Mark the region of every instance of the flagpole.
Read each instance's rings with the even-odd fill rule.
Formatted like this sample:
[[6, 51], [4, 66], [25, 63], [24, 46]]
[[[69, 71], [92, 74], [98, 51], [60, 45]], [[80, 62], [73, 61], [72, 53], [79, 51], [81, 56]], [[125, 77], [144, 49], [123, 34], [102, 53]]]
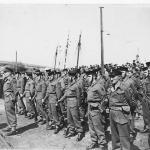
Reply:
[[58, 45], [56, 48], [55, 56], [55, 60], [54, 69], [56, 69], [56, 64], [58, 51]]
[[65, 56], [64, 69], [66, 68], [67, 55], [69, 44], [69, 35], [68, 33], [67, 44], [66, 45]]
[[101, 38], [101, 70], [103, 76], [104, 74], [104, 49], [103, 36], [103, 22], [102, 9], [105, 7], [100, 7], [100, 27], [101, 25], [100, 29], [101, 28], [100, 32]]
[[77, 67], [78, 69], [79, 61], [79, 55], [81, 47], [81, 32], [79, 36], [78, 48], [77, 61]]
[[16, 69], [15, 69], [17, 73], [17, 50], [16, 52]]

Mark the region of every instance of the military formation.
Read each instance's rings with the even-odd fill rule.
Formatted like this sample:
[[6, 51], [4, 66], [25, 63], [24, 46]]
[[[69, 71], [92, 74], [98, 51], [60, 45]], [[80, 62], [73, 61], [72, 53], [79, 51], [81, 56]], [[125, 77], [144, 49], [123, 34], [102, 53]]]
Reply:
[[64, 70], [54, 69], [49, 69], [42, 72], [37, 69], [28, 69], [23, 72], [14, 72], [12, 68], [7, 66], [0, 71], [3, 77], [3, 91], [6, 115], [8, 127], [3, 130], [7, 136], [13, 135], [17, 134], [17, 119], [16, 114], [23, 115], [28, 119], [32, 119], [37, 124], [46, 125], [45, 130], [54, 130], [54, 135], [64, 128], [64, 137], [67, 138], [77, 135], [76, 141], [80, 141], [85, 137], [85, 132], [89, 131], [91, 139], [91, 144], [87, 145], [87, 149], [92, 149], [97, 148], [104, 149], [108, 149], [107, 144], [108, 142], [106, 134], [109, 127], [111, 132], [112, 150], [132, 150], [133, 141], [136, 137], [135, 119], [143, 115], [144, 124], [144, 128], [142, 132], [147, 132], [148, 136], [147, 138], [150, 146], [150, 61], [145, 64], [139, 63], [127, 63], [121, 66], [117, 65], [109, 64], [104, 65], [105, 73], [102, 74], [100, 66], [98, 65], [88, 67], [84, 66], [78, 68], [62, 69]]

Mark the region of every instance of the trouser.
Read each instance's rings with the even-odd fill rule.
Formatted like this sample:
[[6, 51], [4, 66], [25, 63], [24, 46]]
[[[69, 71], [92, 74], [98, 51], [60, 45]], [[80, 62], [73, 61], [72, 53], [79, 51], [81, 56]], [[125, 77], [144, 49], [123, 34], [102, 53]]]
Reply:
[[46, 122], [47, 124], [49, 119], [47, 114], [43, 108], [42, 104], [42, 100], [36, 100], [36, 106], [38, 114], [41, 114], [43, 118], [47, 119], [46, 120]]
[[77, 133], [82, 133], [83, 131], [83, 127], [82, 127], [79, 115], [79, 111], [78, 106], [74, 106], [74, 107], [67, 106], [67, 121], [69, 129], [70, 132], [74, 132], [76, 130]]
[[136, 111], [135, 113], [136, 109], [136, 106], [132, 107], [131, 108], [131, 120], [130, 124], [131, 132], [134, 131], [135, 127], [135, 121]]
[[89, 128], [91, 139], [93, 143], [97, 143], [101, 145], [107, 144], [106, 143], [106, 141], [104, 127], [104, 115], [103, 117], [99, 110], [90, 110], [89, 108], [88, 113], [88, 120]]
[[12, 127], [16, 127], [17, 125], [17, 120], [15, 112], [15, 102], [10, 100], [10, 101], [5, 102], [5, 109], [7, 121], [9, 126]]
[[25, 105], [23, 101], [23, 98], [20, 98], [19, 94], [17, 97], [18, 107], [20, 111], [21, 109], [24, 113], [26, 110], [26, 109]]
[[26, 111], [31, 114], [35, 114], [35, 109], [34, 111], [33, 103], [32, 103], [30, 99], [29, 101], [29, 97], [25, 97], [26, 101]]
[[142, 106], [143, 116], [144, 124], [145, 126], [149, 126], [150, 122], [150, 104], [149, 100], [143, 99], [142, 102]]
[[[121, 147], [121, 150], [131, 150], [130, 135], [129, 123], [127, 122], [122, 123], [123, 118], [121, 118], [122, 116], [122, 114], [120, 115], [119, 116], [116, 110], [116, 112], [111, 110], [110, 113], [110, 123], [112, 138], [112, 150], [120, 150]], [[119, 118], [120, 117], [120, 122], [115, 120], [117, 119], [115, 118]], [[123, 112], [119, 112], [121, 113]]]
[[55, 125], [59, 126], [60, 124], [60, 122], [58, 112], [56, 105], [56, 103], [53, 103], [49, 102], [49, 106], [51, 114], [50, 113], [52, 121], [54, 121]]
[[[143, 118], [145, 126], [147, 126], [148, 129], [150, 129], [150, 100], [148, 99], [143, 99], [142, 102]], [[150, 148], [150, 132], [149, 130], [148, 137], [148, 142]]]

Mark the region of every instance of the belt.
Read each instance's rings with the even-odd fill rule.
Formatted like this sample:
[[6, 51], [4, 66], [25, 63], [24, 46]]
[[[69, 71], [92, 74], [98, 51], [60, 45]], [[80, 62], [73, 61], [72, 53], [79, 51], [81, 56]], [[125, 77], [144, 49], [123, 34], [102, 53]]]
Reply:
[[4, 91], [4, 93], [7, 92], [14, 92], [12, 91]]
[[67, 96], [67, 98], [76, 98], [76, 96]]
[[109, 109], [117, 111], [122, 111], [122, 107], [120, 106], [116, 107], [112, 107]]
[[52, 94], [57, 94], [55, 93], [49, 93]]
[[90, 110], [92, 111], [93, 110], [99, 110], [99, 109], [98, 105], [97, 107], [90, 106]]

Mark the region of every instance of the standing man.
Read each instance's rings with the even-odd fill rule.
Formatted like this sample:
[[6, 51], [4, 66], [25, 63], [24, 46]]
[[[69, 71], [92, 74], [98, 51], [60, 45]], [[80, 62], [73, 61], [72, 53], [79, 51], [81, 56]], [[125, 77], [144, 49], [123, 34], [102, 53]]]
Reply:
[[143, 91], [142, 103], [143, 115], [144, 120], [146, 125], [147, 125], [148, 138], [149, 150], [150, 148], [150, 62], [148, 62], [146, 63], [147, 67], [147, 71], [145, 71], [146, 77], [143, 81], [142, 85]]
[[114, 77], [112, 79], [112, 84], [113, 86], [111, 88], [109, 98], [110, 117], [110, 123], [112, 138], [112, 150], [122, 149], [123, 150], [131, 150], [130, 135], [130, 130], [129, 125], [130, 121], [129, 121], [131, 117], [130, 113], [130, 107], [127, 101], [127, 94], [125, 86], [122, 81], [122, 76], [121, 78], [122, 72], [118, 69], [114, 69], [116, 70], [113, 70]]
[[[88, 121], [90, 134], [92, 142], [91, 145], [88, 146], [87, 149], [91, 149], [99, 147], [103, 149], [105, 148], [106, 150], [106, 144], [107, 144], [105, 136], [104, 126], [105, 120], [103, 113], [102, 103], [105, 99], [106, 93], [106, 91], [103, 84], [99, 81], [95, 78], [93, 78], [93, 81], [90, 81], [90, 77], [88, 77], [89, 83], [91, 83], [90, 86], [87, 91], [87, 95], [88, 109]], [[95, 76], [96, 72], [94, 72], [93, 76]]]
[[12, 77], [13, 69], [10, 67], [5, 67], [2, 73], [3, 75], [4, 84], [3, 87], [4, 96], [5, 108], [6, 115], [7, 119], [8, 127], [2, 131], [7, 131], [6, 136], [8, 136], [16, 134], [17, 119], [16, 116], [15, 112], [16, 96], [16, 90], [13, 83], [13, 75]]
[[78, 85], [76, 82], [77, 76], [76, 77], [77, 73], [74, 69], [74, 71], [70, 71], [69, 74], [69, 75], [72, 79], [72, 81], [69, 85], [67, 89], [66, 88], [64, 96], [57, 102], [60, 102], [66, 99], [67, 99], [67, 115], [68, 131], [68, 135], [67, 133], [66, 137], [71, 137], [75, 135], [77, 131], [78, 135], [78, 136], [76, 140], [79, 141], [83, 138], [83, 127], [82, 127], [79, 115], [79, 108], [80, 104], [78, 103], [82, 102], [80, 100], [80, 93]]
[[16, 72], [15, 77], [16, 75], [17, 85], [17, 99], [18, 105], [17, 105], [19, 110], [18, 114], [19, 112], [20, 115], [25, 114], [26, 117], [26, 109], [25, 105], [23, 101], [23, 98], [22, 98], [25, 88], [25, 82], [23, 78], [21, 77], [21, 73], [20, 72]]
[[36, 71], [35, 73], [36, 77], [35, 92], [35, 96], [34, 94], [33, 100], [35, 97], [36, 102], [36, 106], [38, 114], [40, 114], [42, 117], [42, 122], [40, 124], [42, 125], [46, 123], [46, 127], [50, 125], [49, 124], [48, 116], [43, 107], [43, 102], [44, 102], [43, 100], [45, 96], [46, 92], [46, 84], [42, 78], [42, 73], [40, 71]]
[[23, 93], [22, 97], [25, 97], [26, 102], [26, 106], [27, 116], [30, 120], [31, 119], [34, 117], [35, 119], [35, 123], [37, 120], [37, 112], [35, 107], [35, 103], [33, 99], [33, 98], [35, 91], [35, 82], [33, 80], [32, 76], [32, 72], [31, 70], [27, 70], [26, 73], [26, 78], [27, 82], [26, 82], [24, 94]]
[[50, 72], [52, 73], [48, 75], [50, 75], [50, 80], [49, 84], [47, 88], [46, 95], [43, 100], [44, 102], [48, 97], [48, 100], [49, 114], [51, 121], [52, 119], [52, 122], [50, 126], [47, 126], [46, 130], [47, 128], [47, 130], [52, 129], [52, 124], [55, 124], [55, 129], [54, 134], [57, 134], [59, 132], [60, 128], [60, 121], [57, 108], [56, 103], [57, 105], [58, 98], [60, 98], [57, 92], [57, 83], [58, 81], [55, 76], [55, 72]]

